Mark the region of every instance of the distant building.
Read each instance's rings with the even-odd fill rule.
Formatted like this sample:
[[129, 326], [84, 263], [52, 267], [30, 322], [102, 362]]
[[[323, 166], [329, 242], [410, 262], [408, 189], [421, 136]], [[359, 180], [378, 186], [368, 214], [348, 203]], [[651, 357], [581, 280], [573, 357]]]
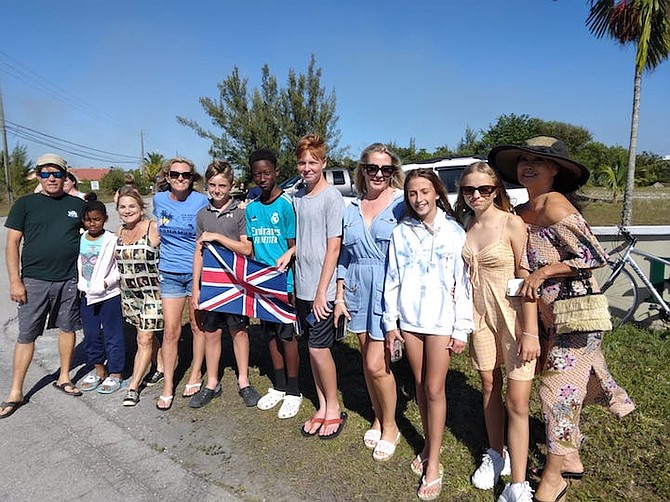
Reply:
[[99, 182], [112, 168], [70, 168], [69, 171], [72, 172], [79, 181], [90, 181], [91, 186], [91, 190], [99, 190], [100, 188]]

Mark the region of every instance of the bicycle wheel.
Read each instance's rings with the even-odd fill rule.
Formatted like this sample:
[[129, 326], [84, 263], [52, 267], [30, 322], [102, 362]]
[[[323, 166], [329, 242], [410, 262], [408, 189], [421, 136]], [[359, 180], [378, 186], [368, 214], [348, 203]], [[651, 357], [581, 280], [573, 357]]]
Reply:
[[[611, 314], [621, 321], [615, 327], [632, 319], [634, 313], [638, 302], [638, 294], [637, 285], [631, 272], [625, 268], [621, 268], [617, 274], [616, 267], [621, 265], [618, 263], [608, 263], [608, 266], [593, 270], [593, 275], [608, 300]], [[612, 277], [615, 272], [616, 276]]]

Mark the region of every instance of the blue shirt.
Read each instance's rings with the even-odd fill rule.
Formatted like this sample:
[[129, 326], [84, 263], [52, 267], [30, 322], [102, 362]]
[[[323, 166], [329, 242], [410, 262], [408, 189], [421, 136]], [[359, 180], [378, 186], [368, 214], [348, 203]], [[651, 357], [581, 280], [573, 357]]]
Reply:
[[[246, 222], [247, 238], [253, 243], [254, 259], [267, 265], [275, 265], [277, 259], [288, 250], [288, 239], [295, 239], [296, 219], [291, 199], [287, 194], [283, 193], [269, 204], [264, 203], [258, 198], [250, 203], [246, 209]], [[287, 282], [287, 291], [291, 293], [294, 289], [293, 272], [289, 268]]]
[[174, 273], [192, 273], [192, 264], [195, 251], [196, 233], [196, 216], [199, 210], [208, 205], [208, 198], [203, 194], [195, 191], [191, 192], [184, 201], [178, 201], [171, 198], [169, 191], [157, 193], [153, 199], [153, 213], [157, 219], [158, 229], [160, 237], [160, 255], [159, 270]]

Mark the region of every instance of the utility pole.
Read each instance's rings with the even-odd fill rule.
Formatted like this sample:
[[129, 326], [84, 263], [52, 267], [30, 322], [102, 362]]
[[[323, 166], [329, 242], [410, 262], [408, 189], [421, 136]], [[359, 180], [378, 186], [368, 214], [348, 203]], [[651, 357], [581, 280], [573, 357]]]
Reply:
[[6, 181], [8, 200], [9, 204], [12, 205], [14, 201], [14, 196], [12, 188], [12, 181], [9, 169], [9, 158], [7, 141], [5, 119], [1, 87], [0, 90], [0, 129], [2, 137], [3, 146], [2, 159]]
[[144, 163], [145, 156], [144, 145], [143, 132], [141, 129], [140, 133], [141, 147], [140, 167], [140, 171], [143, 177], [145, 176], [145, 161]]

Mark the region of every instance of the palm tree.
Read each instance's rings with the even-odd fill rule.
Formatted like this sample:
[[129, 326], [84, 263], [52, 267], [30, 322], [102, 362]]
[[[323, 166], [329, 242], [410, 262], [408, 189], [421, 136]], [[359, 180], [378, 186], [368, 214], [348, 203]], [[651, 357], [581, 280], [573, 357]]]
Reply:
[[596, 168], [596, 175], [603, 186], [612, 192], [612, 202], [616, 202], [625, 186], [627, 174], [625, 151], [614, 160], [616, 161], [601, 165]]
[[149, 184], [153, 184], [157, 175], [162, 167], [165, 157], [161, 154], [156, 152], [153, 152], [146, 154], [143, 167], [144, 174]]
[[590, 32], [599, 38], [607, 35], [623, 45], [635, 43], [636, 50], [633, 103], [628, 160], [628, 167], [622, 216], [622, 225], [630, 225], [632, 218], [632, 205], [635, 176], [635, 165], [637, 142], [640, 98], [642, 74], [644, 70], [651, 71], [668, 58], [670, 50], [670, 0], [592, 0], [586, 24]]

